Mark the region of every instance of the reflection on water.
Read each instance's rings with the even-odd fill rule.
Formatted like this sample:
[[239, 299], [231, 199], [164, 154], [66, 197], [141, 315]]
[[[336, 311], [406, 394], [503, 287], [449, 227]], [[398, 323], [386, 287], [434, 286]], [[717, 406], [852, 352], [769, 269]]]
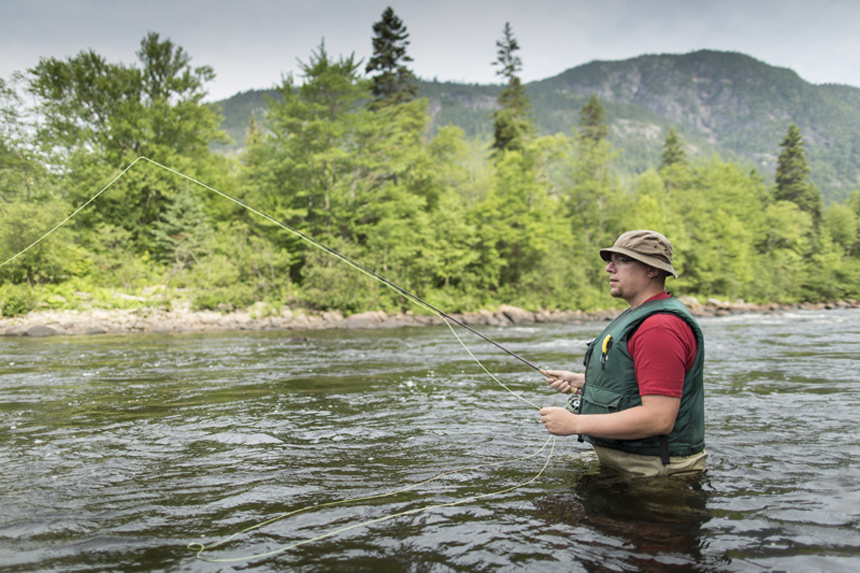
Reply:
[[[545, 451], [525, 461], [547, 441], [535, 409], [499, 386], [480, 370], [445, 327], [378, 331], [0, 339], [0, 563], [5, 571], [220, 571], [235, 568], [252, 571], [647, 570], [856, 570], [860, 565], [860, 446], [854, 436], [860, 420], [860, 311], [827, 311], [765, 316], [749, 315], [702, 320], [707, 342], [706, 386], [709, 469], [702, 477], [629, 480], [600, 470], [588, 446], [560, 437], [544, 473]], [[551, 367], [578, 368], [585, 343], [603, 327], [602, 323], [487, 329], [486, 334], [535, 363]], [[564, 402], [536, 374], [488, 345], [467, 338], [471, 349], [500, 380], [528, 401], [545, 406]], [[259, 555], [339, 529], [343, 532], [269, 557], [222, 564], [195, 559], [188, 542], [211, 544], [258, 523], [310, 505], [313, 509], [250, 531], [206, 553], [212, 559]], [[328, 503], [388, 493], [395, 495], [347, 504]]]
[[[552, 524], [564, 524], [574, 528], [571, 542], [581, 564], [587, 569], [615, 568], [624, 569], [625, 565], [633, 565], [639, 570], [664, 570], [671, 566], [684, 565], [685, 569], [707, 570], [727, 565], [723, 559], [715, 560], [703, 551], [705, 543], [702, 527], [710, 518], [708, 507], [709, 486], [704, 475], [672, 476], [661, 479], [640, 479], [623, 476], [612, 470], [603, 470], [574, 474], [567, 492], [553, 494], [537, 500], [536, 505], [545, 519]], [[619, 545], [624, 550], [616, 555]]]

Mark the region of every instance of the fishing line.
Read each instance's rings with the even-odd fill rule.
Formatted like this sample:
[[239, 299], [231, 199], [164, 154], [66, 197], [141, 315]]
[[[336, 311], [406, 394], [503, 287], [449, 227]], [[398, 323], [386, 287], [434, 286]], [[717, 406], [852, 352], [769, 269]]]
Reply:
[[140, 160], [145, 158], [139, 157], [129, 165], [93, 196], [75, 210], [63, 220], [35, 241], [16, 254], [1, 263], [0, 268], [13, 261], [40, 243], [55, 232], [73, 218], [81, 211], [89, 205], [121, 178]]
[[[480, 332], [381, 275], [306, 234], [239, 199], [183, 173], [140, 155], [99, 191], [62, 221], [21, 251], [0, 264], [1, 268], [43, 241], [103, 194], [139, 162], [143, 161], [189, 181], [206, 189], [248, 210], [340, 260], [353, 268], [385, 285], [412, 302], [441, 318], [461, 345], [480, 368], [498, 384], [514, 396], [536, 409], [540, 407], [511, 389], [488, 370], [463, 341], [454, 328], [453, 323], [465, 329], [543, 375], [544, 371], [536, 365], [494, 341]], [[509, 492], [525, 486], [537, 480], [544, 472], [553, 454], [555, 441], [551, 435], [545, 444], [533, 454], [520, 458], [478, 466], [483, 468], [529, 459], [544, 450], [549, 443], [553, 446], [541, 470], [529, 480], [515, 486], [453, 502], [437, 504], [387, 515], [382, 517], [343, 527], [322, 535], [285, 546], [270, 552], [247, 557], [227, 559], [206, 559], [200, 556], [206, 550], [225, 544], [239, 535], [306, 511], [348, 503], [389, 497], [421, 486], [451, 474], [476, 468], [464, 468], [444, 472], [428, 480], [391, 492], [309, 506], [283, 514], [248, 527], [208, 547], [200, 543], [189, 543], [188, 548], [196, 551], [196, 556], [201, 559], [216, 562], [231, 562], [265, 557], [277, 554], [310, 542], [321, 540], [346, 531], [399, 517], [439, 508], [449, 507]]]
[[542, 374], [543, 370], [531, 362], [508, 349], [459, 320], [414, 294], [358, 262], [317, 240], [288, 224], [281, 221], [241, 200], [185, 174], [145, 157], [140, 157], [140, 159], [202, 187], [232, 202], [265, 219], [279, 227], [297, 236], [311, 245], [328, 253], [362, 273], [380, 282], [414, 303], [431, 312], [441, 317], [458, 341], [485, 373], [511, 394], [533, 407], [539, 410], [540, 407], [515, 392], [485, 368], [482, 362], [478, 360], [452, 327], [451, 322], [460, 326]]
[[499, 344], [466, 324], [372, 270], [293, 227], [280, 221], [237, 198], [229, 195], [194, 178], [177, 171], [145, 157], [139, 158], [207, 189], [233, 202], [262, 217], [283, 229], [292, 233], [316, 247], [325, 251], [363, 273], [374, 278], [413, 302], [449, 321], [469, 331], [540, 373], [544, 374], [540, 368], [531, 362]]
[[[533, 483], [544, 473], [554, 452], [555, 436], [550, 436], [544, 444], [532, 454], [523, 457], [469, 467], [460, 468], [444, 472], [424, 481], [390, 492], [306, 506], [252, 525], [208, 546], [198, 542], [189, 543], [187, 548], [195, 552], [195, 557], [204, 561], [216, 563], [224, 563], [244, 561], [269, 557], [306, 544], [322, 540], [350, 530], [379, 523], [400, 517], [446, 507], [451, 507], [480, 500], [488, 497], [505, 494]], [[499, 490], [451, 502], [434, 504], [395, 513], [338, 528], [315, 537], [295, 542], [267, 552], [247, 556], [228, 558], [210, 558], [201, 556], [204, 552], [226, 544], [241, 535], [295, 515], [314, 509], [318, 509], [351, 503], [391, 497], [427, 484], [452, 474], [487, 468], [530, 459], [536, 456], [549, 445], [550, 451], [540, 471], [534, 476], [525, 482]]]
[[465, 329], [543, 375], [546, 373], [535, 364], [491, 339], [484, 334], [374, 271], [286, 223], [279, 220], [245, 202], [199, 180], [141, 155], [94, 195], [58, 224], [21, 251], [0, 264], [0, 268], [16, 259], [54, 233], [106, 191], [140, 161], [146, 162], [204, 188], [238, 205], [289, 232], [315, 247], [328, 253], [362, 273], [380, 282], [414, 303], [442, 318], [459, 342], [483, 371], [508, 392], [536, 409], [541, 408], [537, 405], [516, 393], [489, 371], [484, 366], [464, 343], [451, 325], [453, 323]]

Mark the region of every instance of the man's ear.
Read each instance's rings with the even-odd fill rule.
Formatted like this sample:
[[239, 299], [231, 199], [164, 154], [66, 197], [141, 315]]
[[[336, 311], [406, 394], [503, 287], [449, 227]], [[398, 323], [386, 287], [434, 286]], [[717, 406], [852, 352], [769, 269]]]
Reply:
[[649, 279], [660, 279], [665, 280], [666, 277], [669, 276], [665, 271], [653, 267], [649, 267], [648, 271], [648, 275]]

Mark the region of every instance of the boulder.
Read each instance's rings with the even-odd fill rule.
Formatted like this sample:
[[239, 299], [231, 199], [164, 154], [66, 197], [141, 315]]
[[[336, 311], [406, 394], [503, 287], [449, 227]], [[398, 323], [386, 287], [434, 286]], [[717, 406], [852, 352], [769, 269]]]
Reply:
[[388, 316], [380, 311], [368, 311], [354, 314], [341, 321], [338, 326], [341, 328], [352, 329], [371, 328], [379, 325]]
[[535, 322], [535, 316], [532, 312], [516, 307], [509, 305], [502, 305], [499, 310], [511, 323], [515, 325]]
[[677, 299], [689, 309], [696, 309], [702, 306], [698, 299], [692, 296], [682, 296]]
[[35, 325], [27, 329], [24, 333], [27, 336], [34, 337], [38, 337], [51, 336], [57, 334], [57, 332], [55, 329], [45, 325]]

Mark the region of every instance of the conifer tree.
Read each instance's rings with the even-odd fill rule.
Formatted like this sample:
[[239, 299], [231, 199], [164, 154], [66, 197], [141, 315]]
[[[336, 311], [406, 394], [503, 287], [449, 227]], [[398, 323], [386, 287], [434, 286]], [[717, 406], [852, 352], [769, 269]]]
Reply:
[[663, 150], [660, 167], [660, 171], [675, 164], [683, 164], [687, 162], [686, 154], [681, 144], [681, 140], [672, 126], [664, 142]]
[[372, 41], [373, 55], [366, 66], [365, 73], [380, 72], [372, 78], [371, 88], [375, 101], [372, 107], [379, 107], [411, 101], [418, 95], [417, 78], [405, 63], [413, 61], [407, 52], [409, 34], [401, 19], [396, 15], [391, 7], [387, 7], [381, 16], [381, 20], [373, 25], [374, 37]]
[[816, 224], [820, 219], [823, 207], [822, 202], [821, 192], [809, 179], [810, 171], [805, 154], [801, 133], [797, 125], [791, 124], [785, 137], [780, 145], [784, 149], [779, 155], [775, 178], [776, 186], [774, 193], [774, 199], [793, 202], [802, 210], [810, 214]]
[[172, 201], [158, 220], [153, 223], [151, 232], [154, 237], [153, 250], [156, 257], [163, 262], [175, 265], [179, 268], [189, 268], [207, 254], [211, 246], [212, 230], [208, 222], [202, 201], [186, 190], [176, 194]]
[[577, 184], [581, 185], [587, 181], [595, 182], [600, 181], [606, 182], [610, 169], [610, 161], [613, 155], [610, 142], [608, 140], [609, 129], [607, 124], [605, 109], [596, 96], [592, 95], [581, 111], [575, 143], [575, 147], [579, 160], [578, 173], [576, 177]]
[[606, 121], [606, 114], [605, 109], [599, 101], [596, 95], [592, 95], [581, 111], [579, 125], [578, 123], [580, 137], [593, 145], [597, 145], [608, 137], [609, 130]]
[[259, 202], [278, 217], [291, 222], [301, 221], [303, 231], [318, 235], [324, 232], [338, 234], [337, 222], [348, 220], [341, 209], [347, 209], [344, 202], [355, 161], [356, 127], [369, 113], [357, 104], [368, 97], [367, 82], [360, 77], [360, 63], [352, 56], [335, 59], [327, 51], [322, 41], [307, 62], [300, 62], [304, 83], [296, 87], [293, 76], [286, 77], [280, 89], [282, 100], [269, 100], [264, 124], [265, 132], [248, 151], [247, 163], [253, 176], [261, 181]]
[[[626, 210], [620, 207], [621, 199], [620, 187], [612, 172], [612, 161], [617, 155], [608, 139], [609, 130], [606, 121], [606, 112], [596, 96], [592, 96], [581, 111], [579, 123], [573, 141], [573, 153], [569, 165], [570, 186], [565, 193], [569, 217], [583, 247], [590, 249], [613, 240], [619, 226], [618, 217]], [[602, 272], [602, 266], [598, 262], [589, 269], [590, 280], [596, 284]]]
[[510, 23], [506, 22], [503, 32], [503, 39], [496, 42], [497, 50], [497, 58], [493, 65], [499, 66], [496, 74], [506, 79], [507, 85], [500, 93], [497, 101], [501, 108], [493, 113], [494, 125], [494, 142], [492, 147], [496, 150], [511, 149], [523, 149], [524, 142], [530, 138], [534, 131], [534, 126], [529, 99], [520, 79], [517, 74], [522, 68], [521, 58], [516, 53], [521, 49], [513, 34]]
[[661, 162], [658, 169], [659, 175], [663, 181], [665, 189], [670, 195], [681, 189], [689, 188], [694, 180], [694, 170], [688, 159], [680, 138], [673, 126], [664, 141]]
[[255, 110], [252, 110], [250, 115], [248, 128], [246, 134], [245, 142], [247, 147], [252, 147], [260, 142], [263, 136], [263, 132], [256, 118], [256, 114]]

